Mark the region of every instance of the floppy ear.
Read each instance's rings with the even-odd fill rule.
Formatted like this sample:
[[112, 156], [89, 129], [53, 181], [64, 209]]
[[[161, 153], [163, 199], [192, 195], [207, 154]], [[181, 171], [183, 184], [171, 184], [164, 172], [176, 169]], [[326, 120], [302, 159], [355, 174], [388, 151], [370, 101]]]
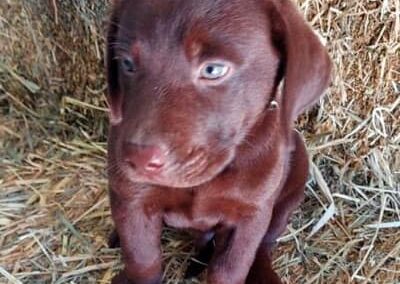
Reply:
[[108, 94], [107, 99], [110, 110], [110, 123], [114, 125], [120, 123], [122, 119], [121, 107], [122, 101], [122, 95], [120, 90], [119, 77], [119, 67], [114, 48], [117, 40], [117, 36], [119, 27], [119, 23], [120, 1], [114, 1], [114, 6], [109, 19], [107, 35], [106, 46], [106, 67], [108, 90]]
[[286, 133], [290, 134], [295, 119], [304, 111], [315, 103], [323, 93], [329, 82], [331, 70], [331, 62], [326, 50], [304, 19], [295, 6], [290, 0], [272, 0], [271, 21], [273, 39], [282, 53], [282, 68], [284, 80], [282, 98], [282, 121], [284, 124]]

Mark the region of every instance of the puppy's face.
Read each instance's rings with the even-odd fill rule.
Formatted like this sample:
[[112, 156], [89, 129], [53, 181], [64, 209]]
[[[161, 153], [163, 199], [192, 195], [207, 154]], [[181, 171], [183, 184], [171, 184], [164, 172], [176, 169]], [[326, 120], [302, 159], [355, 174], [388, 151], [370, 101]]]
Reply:
[[221, 1], [209, 0], [140, 0], [136, 1], [119, 1], [115, 9], [110, 28], [108, 43], [108, 73], [111, 89], [109, 100], [112, 113], [110, 140], [110, 169], [116, 169], [132, 181], [174, 187], [188, 187], [198, 185], [211, 179], [219, 173], [234, 159], [237, 147], [245, 142], [247, 135], [263, 112], [276, 87], [278, 63], [278, 56], [273, 46], [266, 16], [260, 1], [244, 0]]

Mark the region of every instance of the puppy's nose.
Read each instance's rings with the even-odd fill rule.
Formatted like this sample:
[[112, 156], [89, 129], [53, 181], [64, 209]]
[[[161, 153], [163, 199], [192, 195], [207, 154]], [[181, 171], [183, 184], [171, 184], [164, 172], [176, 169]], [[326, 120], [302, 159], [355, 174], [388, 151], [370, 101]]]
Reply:
[[138, 170], [149, 172], [156, 172], [160, 171], [163, 167], [165, 163], [166, 157], [165, 153], [160, 147], [154, 146], [140, 145], [129, 143], [125, 145], [126, 149], [126, 157], [127, 161], [131, 164], [131, 166]]

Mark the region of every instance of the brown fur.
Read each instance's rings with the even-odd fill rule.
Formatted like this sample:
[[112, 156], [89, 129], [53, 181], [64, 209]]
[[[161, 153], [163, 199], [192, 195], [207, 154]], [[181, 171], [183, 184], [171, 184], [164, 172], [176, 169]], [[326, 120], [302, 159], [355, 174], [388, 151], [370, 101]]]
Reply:
[[[282, 283], [271, 267], [270, 252], [276, 239], [284, 230], [291, 214], [301, 201], [308, 172], [308, 159], [301, 135], [293, 130], [293, 123], [297, 116], [317, 101], [327, 86], [331, 69], [328, 54], [289, 0], [195, 0], [119, 0], [114, 3], [108, 34], [107, 56], [110, 114], [109, 153], [108, 158], [111, 208], [126, 268], [112, 280], [114, 284], [128, 283], [143, 284], [161, 283], [161, 266], [160, 235], [163, 224], [204, 234], [206, 245], [212, 238], [215, 243], [208, 269], [208, 284], [233, 284]], [[231, 69], [226, 79], [213, 81], [199, 79], [196, 75], [203, 61], [227, 61]], [[161, 156], [160, 169], [148, 171], [142, 165], [148, 163], [149, 155]], [[122, 71], [121, 58], [132, 58], [136, 71], [127, 74]], [[283, 90], [279, 91], [278, 85], [284, 79]], [[126, 161], [133, 159], [135, 165]]]

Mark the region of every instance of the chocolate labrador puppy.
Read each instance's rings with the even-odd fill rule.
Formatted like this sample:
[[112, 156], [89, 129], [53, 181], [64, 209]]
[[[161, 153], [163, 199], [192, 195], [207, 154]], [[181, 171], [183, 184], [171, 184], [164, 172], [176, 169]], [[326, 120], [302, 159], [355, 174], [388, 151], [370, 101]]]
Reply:
[[163, 225], [194, 231], [204, 235], [203, 242], [211, 241], [215, 244], [208, 268], [208, 284], [282, 283], [272, 269], [269, 255], [275, 241], [284, 230], [292, 212], [301, 202], [308, 173], [308, 160], [305, 147], [300, 134], [293, 129], [294, 120], [307, 108], [316, 102], [328, 84], [331, 66], [330, 60], [324, 48], [291, 2], [285, 0], [115, 0], [108, 31], [107, 58], [110, 116], [108, 167], [112, 214], [124, 258], [125, 269], [113, 279], [113, 283], [152, 284], [161, 283], [162, 273], [160, 238]]

